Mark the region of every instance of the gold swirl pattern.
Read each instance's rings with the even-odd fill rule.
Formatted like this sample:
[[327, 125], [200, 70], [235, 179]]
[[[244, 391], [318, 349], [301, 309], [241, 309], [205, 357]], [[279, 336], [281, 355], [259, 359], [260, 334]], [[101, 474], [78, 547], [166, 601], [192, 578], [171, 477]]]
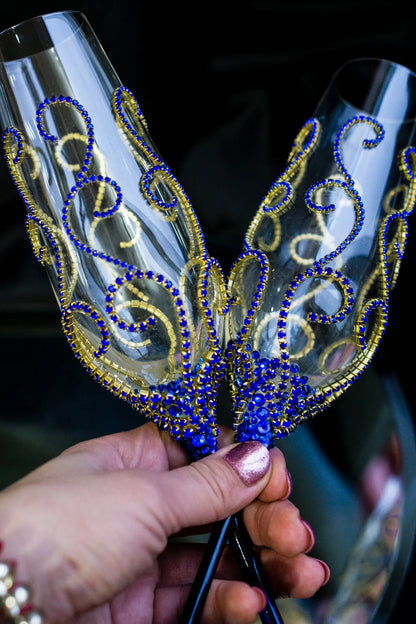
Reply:
[[250, 304], [250, 308], [244, 314], [245, 317], [242, 323], [243, 327], [237, 336], [241, 344], [245, 345], [248, 339], [249, 332], [254, 320], [258, 309], [262, 302], [269, 274], [269, 261], [265, 254], [258, 250], [250, 249], [252, 250], [244, 252], [232, 266], [228, 282], [228, 291], [231, 293], [234, 303], [241, 302], [234, 286], [236, 279], [236, 275], [241, 274], [246, 264], [254, 261], [259, 268], [259, 276], [257, 279], [257, 284], [256, 291]]
[[[145, 172], [140, 181], [140, 187], [150, 205], [162, 214], [169, 220], [174, 218], [170, 213], [176, 206], [180, 205], [187, 224], [187, 232], [191, 235], [190, 246], [190, 257], [202, 257], [206, 252], [201, 229], [188, 197], [179, 183], [167, 166], [145, 140], [145, 133], [140, 131], [142, 127], [147, 128], [145, 120], [132, 93], [125, 87], [119, 87], [114, 93], [112, 100], [113, 111], [120, 130], [127, 135], [130, 140], [133, 149], [140, 154], [142, 158], [153, 165]], [[172, 196], [170, 201], [157, 197], [152, 188], [152, 178], [155, 174], [161, 177], [171, 191]], [[128, 117], [136, 122], [137, 131]]]
[[[290, 359], [296, 361], [304, 357], [313, 349], [315, 342], [315, 334], [310, 323], [303, 317], [290, 311], [287, 317], [287, 321], [288, 325], [296, 325], [300, 327], [304, 334], [305, 342], [304, 346], [299, 350], [295, 352], [290, 352]], [[252, 336], [253, 348], [258, 351], [261, 340], [261, 337], [264, 331], [268, 329], [269, 325], [273, 327], [273, 334], [276, 334], [276, 328], [279, 317], [279, 312], [278, 311], [266, 314], [265, 314], [255, 327]], [[272, 347], [270, 351], [271, 356], [278, 356], [280, 352]]]
[[[61, 187], [65, 188], [60, 223], [41, 209], [40, 186], [30, 189], [26, 178], [37, 181], [41, 174], [40, 160], [36, 151], [27, 145], [22, 133], [14, 128], [8, 128], [2, 138], [10, 172], [27, 209], [27, 230], [37, 259], [50, 267], [61, 309], [64, 333], [77, 358], [93, 378], [117, 396], [127, 401], [184, 443], [196, 457], [211, 452], [216, 448], [215, 396], [222, 373], [221, 344], [217, 334], [218, 318], [226, 312], [228, 301], [224, 278], [216, 261], [208, 257], [200, 227], [188, 198], [179, 183], [151, 146], [146, 136], [147, 124], [131, 92], [122, 87], [115, 91], [111, 104], [118, 131], [128, 138], [128, 149], [140, 167], [139, 188], [142, 197], [160, 219], [168, 223], [178, 222], [177, 232], [183, 244], [188, 246], [186, 266], [199, 266], [198, 278], [188, 281], [183, 270], [178, 275], [178, 282], [156, 271], [140, 269], [126, 260], [99, 248], [107, 235], [106, 226], [116, 218], [124, 224], [122, 231], [132, 235], [129, 239], [108, 239], [112, 247], [126, 253], [131, 249], [133, 258], [144, 229], [143, 219], [125, 204], [121, 186], [107, 174], [107, 162], [96, 143], [96, 129], [88, 112], [78, 101], [66, 96], [54, 96], [41, 103], [36, 114], [36, 123], [40, 137], [52, 148], [43, 158], [51, 160], [57, 176], [64, 171], [69, 178], [61, 178]], [[209, 344], [196, 345], [194, 321], [195, 310], [189, 310], [186, 299], [197, 296], [199, 312]], [[84, 129], [69, 132], [58, 138], [48, 127], [53, 127], [53, 109], [59, 110], [60, 128], [71, 116], [71, 126]], [[87, 287], [88, 275], [99, 274], [100, 304], [97, 299], [97, 286]], [[150, 383], [146, 369], [157, 364], [157, 384]], [[159, 350], [162, 357], [147, 361], [149, 354]], [[192, 290], [184, 296], [185, 281]], [[197, 359], [198, 348], [203, 354]]]
[[320, 125], [317, 119], [310, 119], [304, 125], [296, 137], [289, 155], [287, 167], [279, 178], [274, 182], [266, 195], [263, 199], [257, 212], [249, 226], [245, 238], [245, 248], [249, 249], [254, 246], [255, 236], [263, 225], [266, 218], [271, 219], [275, 231], [272, 239], [269, 243], [260, 237], [257, 246], [264, 251], [274, 251], [279, 245], [281, 238], [280, 216], [288, 209], [294, 198], [294, 190], [301, 180], [308, 159], [318, 144], [320, 132]]

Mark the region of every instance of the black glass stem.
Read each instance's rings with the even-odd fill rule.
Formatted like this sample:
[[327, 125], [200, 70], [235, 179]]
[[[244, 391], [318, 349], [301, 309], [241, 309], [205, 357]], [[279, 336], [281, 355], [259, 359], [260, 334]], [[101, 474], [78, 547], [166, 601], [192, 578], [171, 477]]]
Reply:
[[231, 521], [231, 517], [228, 518], [215, 524], [208, 540], [206, 548], [196, 576], [192, 585], [191, 590], [184, 608], [179, 624], [196, 624], [199, 620], [213, 579], [227, 540], [227, 533], [229, 525]]
[[182, 614], [179, 624], [196, 624], [199, 620], [220, 559], [227, 541], [228, 540], [242, 572], [245, 580], [249, 585], [259, 587], [263, 592], [267, 602], [265, 607], [259, 615], [262, 624], [285, 624], [278, 610], [265, 573], [252, 541], [244, 524], [241, 512], [215, 524], [207, 543], [203, 558], [200, 565]]
[[247, 583], [253, 586], [259, 587], [264, 593], [267, 603], [265, 607], [260, 614], [260, 619], [263, 624], [284, 624], [281, 616], [279, 612], [265, 572], [245, 525], [242, 516], [242, 512], [239, 512], [232, 516], [228, 527], [227, 534], [228, 539]]

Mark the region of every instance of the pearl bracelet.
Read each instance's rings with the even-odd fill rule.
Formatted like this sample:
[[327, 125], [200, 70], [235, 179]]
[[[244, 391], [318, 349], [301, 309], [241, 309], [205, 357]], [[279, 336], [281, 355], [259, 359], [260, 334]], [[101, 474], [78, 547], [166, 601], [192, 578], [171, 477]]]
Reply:
[[[42, 624], [43, 620], [41, 615], [38, 611], [34, 610], [30, 604], [30, 591], [28, 587], [16, 582], [14, 574], [15, 565], [12, 562], [0, 561], [0, 624]], [[0, 553], [2, 549], [2, 545], [0, 541]]]

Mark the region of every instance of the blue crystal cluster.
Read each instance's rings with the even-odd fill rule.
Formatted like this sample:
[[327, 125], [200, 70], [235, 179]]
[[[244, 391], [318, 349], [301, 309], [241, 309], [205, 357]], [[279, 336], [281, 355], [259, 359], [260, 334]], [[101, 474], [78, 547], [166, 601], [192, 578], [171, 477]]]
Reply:
[[270, 448], [274, 445], [275, 439], [285, 437], [304, 419], [309, 409], [315, 401], [315, 390], [309, 386], [307, 375], [299, 375], [299, 366], [295, 363], [289, 364], [277, 357], [263, 357], [247, 343], [244, 350], [240, 347], [231, 358], [232, 363], [229, 372], [231, 385], [234, 390], [234, 402], [236, 441], [258, 440]]
[[220, 356], [213, 356], [209, 362], [200, 360], [190, 372], [190, 376], [187, 382], [183, 378], [149, 387], [149, 394], [138, 394], [129, 401], [152, 420], [157, 423], [160, 429], [166, 431], [174, 438], [183, 444], [195, 459], [211, 453], [217, 451], [217, 428], [215, 412], [219, 380], [223, 375], [223, 364]]

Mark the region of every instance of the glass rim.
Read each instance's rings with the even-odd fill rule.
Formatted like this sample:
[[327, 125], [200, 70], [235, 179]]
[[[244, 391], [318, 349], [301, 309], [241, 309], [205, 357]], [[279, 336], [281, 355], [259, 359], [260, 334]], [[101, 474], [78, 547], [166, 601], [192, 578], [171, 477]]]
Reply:
[[[370, 73], [366, 77], [364, 73], [366, 69], [373, 72], [372, 76], [373, 80], [376, 76], [377, 70], [384, 69], [384, 70], [393, 69], [400, 70], [406, 73], [414, 90], [414, 94], [416, 94], [416, 72], [410, 69], [405, 65], [399, 62], [385, 58], [373, 56], [365, 56], [348, 59], [335, 70], [321, 99], [318, 105], [318, 110], [322, 102], [331, 91], [338, 100], [360, 111], [365, 114], [369, 114], [368, 110], [356, 100], [357, 93], [351, 95], [351, 91], [345, 88], [345, 81], [356, 79], [358, 84], [361, 81], [366, 87], [371, 84]], [[399, 123], [415, 123], [416, 117], [416, 112], [415, 114], [402, 118]], [[384, 118], [384, 122], [398, 123], [396, 118]], [[354, 66], [357, 68], [354, 75]], [[355, 92], [360, 91], [356, 87]], [[416, 110], [416, 98], [414, 108]]]
[[0, 31], [0, 38], [6, 34], [10, 31], [14, 31], [32, 22], [49, 18], [53, 16], [62, 15], [74, 15], [85, 16], [82, 12], [78, 10], [64, 10], [60, 11], [53, 11], [42, 14], [37, 14], [31, 17], [24, 19], [19, 22]]
[[402, 63], [382, 57], [365, 56], [361, 57], [355, 57], [347, 60], [341, 65], [338, 68], [333, 75], [334, 82], [340, 74], [349, 67], [356, 64], [371, 63], [375, 63], [393, 67], [401, 68], [406, 71], [416, 79], [416, 71], [411, 70], [411, 69]]
[[[8, 27], [0, 32], [0, 62], [12, 62], [13, 60], [17, 60], [26, 56], [31, 56], [37, 53], [29, 54], [24, 54], [20, 57], [16, 56], [7, 60], [2, 59], [1, 48], [2, 40], [8, 37], [14, 37], [17, 42], [20, 43], [19, 38], [19, 31], [21, 31], [32, 23], [34, 24], [45, 23], [51, 18], [55, 16], [72, 16], [78, 19], [79, 23], [88, 21], [86, 17], [80, 10], [70, 10], [53, 11], [42, 14], [37, 14]], [[66, 39], [63, 38], [61, 42], [62, 42]], [[81, 28], [80, 24], [79, 28]]]

